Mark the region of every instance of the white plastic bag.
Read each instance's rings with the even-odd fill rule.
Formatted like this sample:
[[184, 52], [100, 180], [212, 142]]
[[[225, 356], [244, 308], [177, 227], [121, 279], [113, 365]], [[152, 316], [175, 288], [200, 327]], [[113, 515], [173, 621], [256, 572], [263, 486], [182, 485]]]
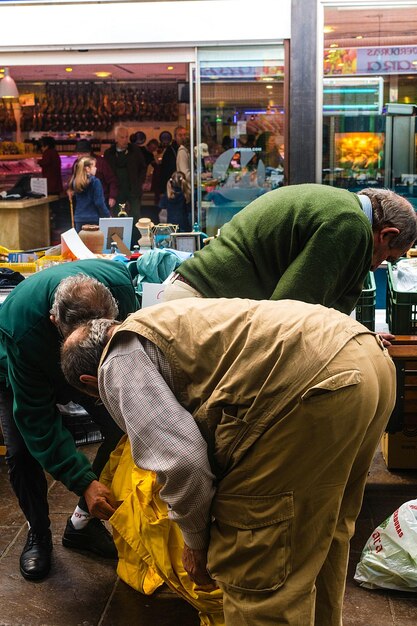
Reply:
[[400, 291], [411, 292], [415, 292], [417, 289], [417, 261], [414, 257], [414, 259], [404, 259], [398, 262], [396, 266], [396, 281], [397, 283], [396, 288]]
[[354, 578], [360, 585], [371, 589], [384, 588], [404, 591], [417, 592], [417, 500], [410, 500], [402, 505], [387, 519], [377, 527], [368, 540], [362, 552], [361, 558], [357, 566]]

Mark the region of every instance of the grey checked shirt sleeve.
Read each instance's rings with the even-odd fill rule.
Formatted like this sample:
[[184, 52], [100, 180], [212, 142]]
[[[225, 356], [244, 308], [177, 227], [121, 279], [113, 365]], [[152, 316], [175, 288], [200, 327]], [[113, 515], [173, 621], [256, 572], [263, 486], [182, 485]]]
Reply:
[[169, 364], [160, 350], [153, 344], [142, 339], [144, 346], [138, 336], [132, 333], [119, 333], [99, 372], [99, 390], [101, 398], [112, 417], [127, 434], [131, 444], [133, 458], [137, 466], [155, 472], [162, 487], [160, 495], [169, 507], [169, 517], [180, 525], [185, 542], [191, 549], [202, 549], [207, 547], [211, 504], [214, 493], [214, 479], [207, 456], [207, 446], [191, 414], [180, 405], [169, 386], [172, 380]]

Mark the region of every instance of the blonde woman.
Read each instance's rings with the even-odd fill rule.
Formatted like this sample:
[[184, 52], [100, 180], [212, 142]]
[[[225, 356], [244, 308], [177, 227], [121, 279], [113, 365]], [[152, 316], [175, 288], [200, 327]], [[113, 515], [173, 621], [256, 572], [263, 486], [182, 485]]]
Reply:
[[76, 161], [73, 173], [69, 183], [69, 189], [73, 192], [76, 202], [75, 206], [74, 219], [76, 231], [79, 232], [84, 224], [99, 224], [99, 217], [110, 217], [110, 212], [106, 205], [102, 185], [99, 179], [95, 175], [97, 170], [96, 161], [93, 157], [81, 157]]

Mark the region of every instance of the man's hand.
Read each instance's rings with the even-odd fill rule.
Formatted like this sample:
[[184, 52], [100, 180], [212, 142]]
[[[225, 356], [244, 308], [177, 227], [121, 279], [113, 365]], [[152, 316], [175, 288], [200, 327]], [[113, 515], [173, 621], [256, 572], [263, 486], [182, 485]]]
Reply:
[[217, 585], [209, 575], [207, 571], [207, 550], [195, 550], [190, 548], [184, 543], [182, 558], [183, 565], [185, 569], [192, 581], [201, 587], [206, 587], [205, 591], [210, 591], [217, 588]]
[[393, 335], [389, 333], [378, 333], [378, 334], [382, 341], [384, 347], [388, 347], [391, 346], [390, 340], [391, 340], [395, 339], [395, 335]]
[[112, 198], [109, 198], [108, 203], [110, 208], [113, 208], [114, 207], [116, 203], [116, 199]]
[[108, 520], [112, 516], [116, 509], [116, 506], [113, 500], [110, 490], [103, 484], [96, 480], [92, 481], [83, 494], [85, 498], [90, 514], [91, 515], [100, 519]]

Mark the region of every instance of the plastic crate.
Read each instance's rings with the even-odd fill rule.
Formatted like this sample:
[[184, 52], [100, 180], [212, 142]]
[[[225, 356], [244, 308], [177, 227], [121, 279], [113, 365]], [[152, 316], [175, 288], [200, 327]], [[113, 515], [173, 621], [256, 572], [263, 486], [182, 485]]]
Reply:
[[0, 265], [1, 268], [8, 268], [23, 274], [27, 274], [36, 272], [36, 262], [30, 263], [19, 263], [5, 262], [1, 262]]
[[376, 287], [375, 278], [373, 272], [369, 272], [365, 279], [363, 289], [356, 305], [355, 314], [356, 312], [356, 319], [370, 330], [375, 332], [375, 317], [376, 295]]
[[387, 267], [387, 288], [386, 311], [386, 321], [389, 327], [390, 332], [394, 334], [413, 335], [417, 335], [417, 292], [411, 292], [401, 291], [397, 289], [396, 279], [392, 264], [388, 262]]
[[70, 432], [77, 446], [102, 442], [104, 439], [99, 427], [85, 410], [80, 406], [71, 402], [67, 405], [58, 405], [58, 408], [61, 414], [64, 425]]

